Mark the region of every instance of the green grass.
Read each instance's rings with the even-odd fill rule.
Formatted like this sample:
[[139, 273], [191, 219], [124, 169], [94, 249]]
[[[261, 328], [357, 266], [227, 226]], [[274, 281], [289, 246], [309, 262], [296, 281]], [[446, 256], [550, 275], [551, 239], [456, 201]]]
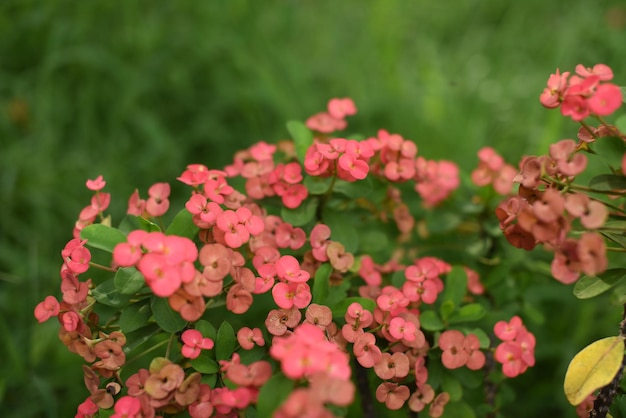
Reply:
[[[51, 324], [36, 327], [31, 309], [48, 294], [58, 294], [60, 250], [70, 237], [75, 217], [90, 198], [83, 181], [103, 173], [113, 194], [112, 213], [121, 214], [135, 186], [144, 193], [151, 183], [175, 179], [190, 162], [220, 167], [230, 162], [234, 151], [259, 140], [274, 141], [286, 137], [285, 121], [304, 118], [323, 109], [329, 97], [351, 96], [359, 109], [348, 130], [372, 135], [381, 127], [416, 141], [424, 157], [452, 159], [468, 170], [476, 164], [475, 152], [483, 145], [493, 145], [513, 164], [521, 154], [544, 152], [550, 142], [574, 134], [576, 125], [540, 107], [537, 98], [549, 74], [558, 67], [569, 71], [577, 64], [607, 63], [615, 69], [620, 84], [626, 84], [625, 42], [626, 12], [620, 1], [445, 1], [355, 0], [130, 2], [4, 0], [0, 5], [0, 329], [4, 336], [0, 345], [0, 414], [4, 417], [70, 417], [85, 396], [78, 360], [64, 351]], [[586, 321], [583, 329], [569, 323], [581, 307], [562, 287], [556, 303], [536, 302], [547, 317], [559, 311], [553, 331], [537, 335], [545, 350], [544, 365], [559, 358], [558, 348], [567, 344], [580, 346], [595, 333], [599, 323]], [[526, 379], [543, 379], [536, 399], [530, 400], [523, 416], [540, 416], [542, 411], [568, 411], [559, 400], [561, 375], [549, 376], [540, 370]], [[560, 371], [570, 354], [569, 350], [558, 365]], [[613, 332], [613, 319], [604, 329]]]

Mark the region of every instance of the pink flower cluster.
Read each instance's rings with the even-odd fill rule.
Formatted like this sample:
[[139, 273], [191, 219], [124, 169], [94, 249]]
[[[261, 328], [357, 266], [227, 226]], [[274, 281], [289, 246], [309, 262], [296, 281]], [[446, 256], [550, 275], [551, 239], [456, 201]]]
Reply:
[[144, 276], [146, 283], [158, 297], [170, 297], [183, 285], [193, 281], [196, 272], [194, 263], [198, 256], [198, 250], [194, 242], [189, 239], [173, 235], [168, 236], [160, 232], [148, 232], [141, 230], [135, 230], [129, 233], [127, 242], [116, 245], [113, 252], [113, 260], [118, 266], [125, 267], [135, 266]]
[[74, 238], [80, 238], [80, 231], [85, 227], [94, 223], [98, 217], [98, 216], [103, 217], [103, 212], [109, 207], [111, 198], [110, 193], [100, 191], [105, 187], [106, 183], [101, 175], [92, 180], [87, 180], [86, 185], [88, 189], [95, 192], [92, 197], [90, 205], [83, 208], [79, 214], [79, 216], [74, 228], [73, 233]]
[[310, 129], [325, 134], [345, 129], [347, 125], [344, 117], [356, 114], [357, 110], [353, 101], [349, 98], [334, 98], [329, 101], [326, 112], [320, 112], [308, 118], [305, 125]]
[[519, 316], [514, 316], [509, 322], [503, 321], [497, 322], [494, 327], [494, 332], [497, 337], [503, 341], [496, 349], [494, 355], [495, 360], [502, 364], [502, 370], [504, 375], [511, 378], [515, 377], [525, 372], [528, 367], [532, 367], [535, 363], [534, 352], [536, 341], [534, 335], [527, 330]]
[[443, 351], [441, 360], [444, 366], [449, 369], [454, 369], [466, 366], [471, 370], [476, 370], [480, 369], [484, 366], [486, 359], [485, 355], [480, 349], [480, 343], [477, 337], [473, 334], [464, 335], [461, 331], [455, 330], [447, 330], [442, 333], [439, 338], [438, 343], [439, 348]]
[[355, 388], [350, 379], [351, 374], [350, 359], [347, 353], [336, 344], [328, 340], [323, 330], [326, 326], [322, 325], [316, 320], [315, 305], [311, 305], [307, 311], [307, 321], [295, 327], [293, 332], [274, 337], [270, 351], [270, 355], [280, 362], [283, 373], [292, 380], [306, 379], [309, 383], [308, 387], [299, 388], [293, 391], [285, 402], [277, 412], [275, 416], [287, 418], [312, 417], [332, 417], [331, 412], [325, 409], [325, 404], [333, 404], [339, 406], [346, 406], [353, 402], [354, 398]]
[[246, 179], [245, 188], [247, 196], [256, 200], [260, 200], [266, 197], [279, 196], [283, 204], [290, 209], [297, 208], [308, 195], [308, 191], [302, 183], [303, 179], [301, 164], [294, 162], [276, 164], [273, 158], [278, 146], [268, 144], [264, 142], [259, 142], [246, 150], [238, 152], [235, 156], [233, 164], [226, 167], [225, 172], [229, 177], [240, 176]]
[[485, 147], [478, 151], [479, 163], [477, 168], [472, 171], [471, 176], [472, 181], [478, 186], [483, 187], [483, 186], [492, 185], [495, 191], [501, 195], [507, 195], [511, 193], [513, 186], [513, 180], [517, 173], [517, 171], [512, 165], [506, 164], [503, 158], [491, 147]]
[[591, 115], [601, 116], [608, 116], [617, 110], [622, 105], [622, 93], [620, 87], [607, 81], [613, 80], [613, 71], [607, 65], [597, 64], [592, 68], [587, 68], [580, 64], [575, 69], [576, 74], [570, 76], [569, 72], [560, 73], [558, 69], [548, 80], [547, 85], [540, 96], [540, 100], [543, 106], [550, 108], [561, 107], [561, 113], [565, 116], [569, 116], [575, 121], [581, 121]]

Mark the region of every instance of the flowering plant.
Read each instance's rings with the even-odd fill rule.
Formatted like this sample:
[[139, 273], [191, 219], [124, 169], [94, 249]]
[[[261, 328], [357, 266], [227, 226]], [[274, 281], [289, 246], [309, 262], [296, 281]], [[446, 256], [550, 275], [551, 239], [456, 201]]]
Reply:
[[[292, 140], [270, 144], [262, 141], [236, 154], [232, 164], [219, 170], [200, 164], [189, 165], [176, 180], [190, 191], [182, 209], [170, 210], [170, 183], [154, 183], [144, 200], [137, 189], [129, 199], [126, 217], [115, 223], [107, 211], [111, 198], [102, 175], [85, 183], [94, 196], [80, 213], [72, 238], [62, 251], [61, 301], [50, 295], [34, 309], [39, 322], [58, 317], [60, 341], [85, 360], [84, 379], [88, 394], [75, 417], [152, 417], [156, 416], [225, 417], [251, 416], [300, 417], [370, 416], [374, 409], [422, 411], [432, 417], [495, 416], [505, 399], [499, 389], [534, 365], [535, 338], [523, 322], [523, 310], [510, 303], [517, 296], [502, 282], [524, 263], [500, 261], [515, 251], [502, 240], [528, 251], [540, 243], [554, 251], [553, 276], [564, 283], [587, 283], [576, 287], [579, 296], [615, 285], [625, 275], [608, 269], [606, 238], [623, 248], [623, 209], [595, 194], [623, 197], [625, 160], [611, 174], [593, 178], [589, 188], [573, 182], [586, 169], [586, 153], [607, 136], [623, 147], [624, 135], [601, 118], [614, 112], [622, 102], [621, 90], [611, 83], [607, 66], [579, 67], [575, 76], [564, 73], [551, 76], [540, 102], [582, 123], [578, 142], [566, 139], [551, 146], [549, 156], [525, 157], [517, 170], [490, 148], [480, 149], [478, 167], [465, 176], [453, 162], [428, 160], [419, 154], [416, 143], [381, 129], [376, 136], [339, 135], [357, 109], [351, 99], [330, 99], [326, 110], [310, 117], [305, 123], [293, 121], [286, 124]], [[600, 119], [597, 129], [583, 122], [589, 115]], [[585, 398], [608, 381], [591, 388]]]

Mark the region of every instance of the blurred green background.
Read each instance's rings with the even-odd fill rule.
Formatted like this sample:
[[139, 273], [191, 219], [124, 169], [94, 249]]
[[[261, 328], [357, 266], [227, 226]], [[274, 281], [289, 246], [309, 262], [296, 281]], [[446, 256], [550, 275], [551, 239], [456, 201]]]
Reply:
[[[31, 311], [47, 294], [59, 295], [60, 250], [69, 239], [77, 214], [91, 199], [83, 182], [102, 173], [113, 196], [111, 213], [122, 216], [129, 195], [137, 186], [144, 195], [150, 183], [173, 180], [190, 163], [201, 163], [218, 168], [230, 162], [234, 151], [260, 140], [275, 141], [286, 137], [285, 121], [304, 118], [323, 109], [329, 97], [353, 97], [360, 112], [351, 119], [350, 131], [371, 135], [382, 127], [416, 141], [424, 157], [452, 159], [467, 171], [476, 165], [475, 152], [483, 145], [495, 146], [512, 164], [523, 154], [543, 152], [551, 141], [574, 135], [577, 126], [538, 104], [538, 96], [554, 69], [572, 70], [576, 64], [606, 63], [616, 71], [618, 84], [626, 85], [626, 9], [621, 0], [533, 0], [361, 1], [357, 0], [225, 1], [84, 1], [2, 0], [0, 8], [0, 417], [71, 417], [87, 394], [82, 383], [81, 359], [68, 353], [58, 340], [54, 320], [37, 326]], [[586, 302], [576, 301], [567, 288], [546, 277], [530, 296], [541, 314], [527, 325], [537, 336], [539, 365], [514, 383], [519, 393], [509, 416], [575, 416], [562, 395], [562, 377], [570, 357], [592, 339], [615, 333], [621, 312], [601, 298]]]

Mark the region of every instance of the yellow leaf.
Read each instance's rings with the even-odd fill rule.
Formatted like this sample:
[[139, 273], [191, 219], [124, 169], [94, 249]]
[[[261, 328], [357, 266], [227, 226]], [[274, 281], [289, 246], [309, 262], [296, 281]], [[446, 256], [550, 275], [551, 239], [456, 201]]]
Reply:
[[617, 373], [620, 367], [624, 354], [624, 337], [608, 337], [597, 341], [589, 345], [579, 352], [571, 361], [569, 365], [565, 376], [564, 387], [565, 394], [569, 402], [573, 405], [579, 405], [585, 398], [596, 390], [610, 383]]

